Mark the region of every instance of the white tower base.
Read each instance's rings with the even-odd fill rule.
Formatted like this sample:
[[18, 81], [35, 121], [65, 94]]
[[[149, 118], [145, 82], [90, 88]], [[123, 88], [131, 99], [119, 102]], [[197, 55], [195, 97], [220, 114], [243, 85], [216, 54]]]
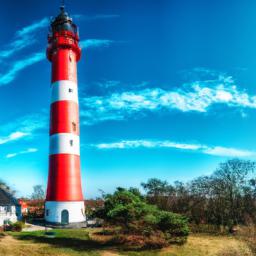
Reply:
[[86, 220], [84, 202], [82, 201], [68, 201], [64, 202], [60, 201], [46, 201], [45, 206], [45, 219], [47, 222], [59, 224], [69, 224], [74, 223], [85, 222]]

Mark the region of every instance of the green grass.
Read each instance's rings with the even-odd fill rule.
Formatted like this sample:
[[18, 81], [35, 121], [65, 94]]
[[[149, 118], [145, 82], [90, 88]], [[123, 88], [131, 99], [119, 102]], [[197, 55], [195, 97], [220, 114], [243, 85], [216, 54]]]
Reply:
[[[86, 240], [90, 239], [89, 234], [89, 230], [81, 229], [56, 229], [52, 230], [47, 230], [47, 232], [53, 232], [55, 233], [55, 237], [56, 239], [63, 238], [73, 239]], [[45, 231], [43, 231], [39, 230], [41, 231], [25, 232], [7, 232], [11, 235], [19, 239], [29, 239], [36, 238], [34, 239], [41, 238], [45, 238]]]
[[25, 255], [36, 256], [42, 255], [61, 256], [114, 256], [118, 255], [135, 256], [217, 256], [242, 256], [250, 256], [252, 255], [244, 242], [238, 240], [233, 237], [229, 236], [194, 235], [190, 235], [187, 243], [181, 246], [175, 245], [159, 250], [136, 251], [126, 250], [121, 246], [110, 245], [106, 243], [112, 236], [101, 236], [94, 234], [100, 229], [57, 229], [52, 231], [55, 232], [55, 238], [51, 238], [45, 237], [45, 231], [23, 232], [8, 232], [9, 236], [5, 236], [0, 239], [6, 239], [4, 243], [0, 243], [0, 255], [12, 255], [21, 256]]
[[50, 238], [45, 235], [45, 231], [23, 232], [10, 232], [9, 234], [15, 238], [21, 241], [28, 242], [28, 241], [42, 245], [43, 244], [49, 245], [51, 251], [57, 250], [63, 253], [68, 253], [68, 255], [84, 255], [99, 256], [99, 250], [103, 249], [102, 244], [98, 242], [91, 239], [88, 231], [83, 229], [56, 229], [49, 232], [55, 232], [55, 238]]

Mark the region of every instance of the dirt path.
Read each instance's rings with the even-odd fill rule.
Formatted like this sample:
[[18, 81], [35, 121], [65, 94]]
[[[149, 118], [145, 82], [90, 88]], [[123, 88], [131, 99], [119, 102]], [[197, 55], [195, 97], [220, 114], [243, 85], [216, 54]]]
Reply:
[[119, 256], [121, 255], [115, 252], [107, 251], [103, 251], [101, 254], [101, 256]]
[[[23, 231], [29, 232], [32, 231], [30, 232], [36, 231], [45, 230], [45, 227], [43, 226], [35, 225], [31, 224], [27, 224], [27, 225], [24, 229], [23, 227]], [[47, 230], [52, 230], [52, 228], [47, 227]]]

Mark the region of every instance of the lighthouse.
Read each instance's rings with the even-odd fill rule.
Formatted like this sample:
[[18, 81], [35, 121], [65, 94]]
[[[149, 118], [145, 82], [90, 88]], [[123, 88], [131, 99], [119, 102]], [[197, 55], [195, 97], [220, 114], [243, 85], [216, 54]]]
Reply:
[[81, 50], [78, 44], [79, 38], [77, 27], [66, 12], [64, 6], [60, 6], [60, 14], [51, 21], [49, 34], [48, 36], [47, 57], [51, 64], [52, 69], [51, 80], [51, 94], [50, 117], [50, 130], [49, 165], [48, 182], [45, 206], [45, 220], [50, 223], [55, 224], [67, 224], [80, 223], [85, 221], [85, 211], [82, 191], [80, 171], [80, 154], [79, 121], [78, 89], [77, 82], [77, 64], [81, 55]]

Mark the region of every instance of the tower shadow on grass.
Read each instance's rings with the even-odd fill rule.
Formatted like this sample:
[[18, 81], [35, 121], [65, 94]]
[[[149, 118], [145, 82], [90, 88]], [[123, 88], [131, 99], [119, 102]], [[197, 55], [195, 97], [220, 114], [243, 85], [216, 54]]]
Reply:
[[115, 246], [110, 244], [110, 241], [105, 242], [101, 242], [96, 240], [94, 240], [89, 237], [87, 239], [69, 238], [61, 237], [49, 238], [44, 236], [26, 235], [18, 235], [14, 237], [19, 240], [27, 241], [31, 241], [37, 243], [43, 243], [51, 245], [54, 247], [59, 248], [65, 248], [72, 249], [76, 251], [83, 251], [100, 250], [111, 249], [115, 249]]

